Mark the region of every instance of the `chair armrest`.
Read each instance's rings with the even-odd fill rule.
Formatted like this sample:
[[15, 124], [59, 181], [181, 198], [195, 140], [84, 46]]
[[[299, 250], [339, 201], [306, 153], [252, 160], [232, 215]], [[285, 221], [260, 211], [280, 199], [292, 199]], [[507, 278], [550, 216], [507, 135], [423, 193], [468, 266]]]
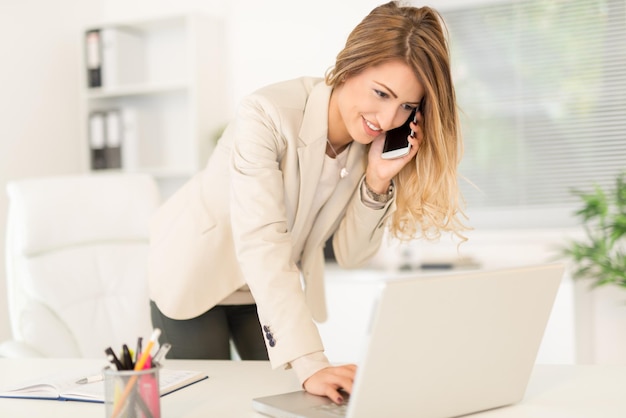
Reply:
[[8, 340], [0, 343], [0, 357], [13, 358], [23, 358], [44, 357], [40, 352], [28, 345], [22, 342], [14, 340]]

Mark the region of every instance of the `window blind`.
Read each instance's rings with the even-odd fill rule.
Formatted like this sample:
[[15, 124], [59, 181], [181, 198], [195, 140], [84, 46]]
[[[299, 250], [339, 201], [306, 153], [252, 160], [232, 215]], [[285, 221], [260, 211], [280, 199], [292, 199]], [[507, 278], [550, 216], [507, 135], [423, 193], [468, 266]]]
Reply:
[[449, 31], [453, 73], [461, 115], [465, 152], [460, 168], [462, 191], [468, 204], [468, 212], [501, 210], [516, 214], [509, 217], [515, 226], [524, 218], [527, 226], [545, 226], [547, 214], [555, 214], [554, 222], [561, 224], [580, 202], [572, 190], [590, 191], [595, 183], [604, 187], [613, 186], [616, 175], [626, 169], [626, 0], [527, 0], [483, 4], [441, 11]]

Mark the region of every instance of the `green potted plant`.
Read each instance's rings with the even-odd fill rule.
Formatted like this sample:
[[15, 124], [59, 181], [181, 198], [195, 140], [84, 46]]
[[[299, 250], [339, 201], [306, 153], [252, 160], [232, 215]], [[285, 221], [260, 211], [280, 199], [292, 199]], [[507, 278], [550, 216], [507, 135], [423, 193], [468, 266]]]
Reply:
[[619, 286], [626, 289], [626, 172], [617, 175], [614, 188], [603, 189], [596, 184], [593, 192], [585, 193], [579, 191], [573, 192], [581, 198], [583, 207], [574, 214], [582, 221], [585, 239], [571, 241], [564, 249], [564, 255], [573, 261], [572, 277], [581, 278], [591, 279], [593, 287], [610, 284]]

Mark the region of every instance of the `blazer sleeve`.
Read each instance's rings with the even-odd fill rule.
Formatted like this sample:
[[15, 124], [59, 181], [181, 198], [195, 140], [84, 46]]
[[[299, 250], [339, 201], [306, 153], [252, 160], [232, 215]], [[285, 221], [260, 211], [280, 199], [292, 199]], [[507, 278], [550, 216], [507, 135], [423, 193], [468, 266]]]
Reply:
[[[239, 108], [230, 168], [231, 174], [231, 221], [237, 258], [246, 281], [256, 301], [259, 317], [266, 339], [266, 343], [271, 364], [275, 368], [288, 364], [291, 360], [323, 349], [322, 342], [307, 305], [301, 283], [300, 272], [295, 262], [296, 258], [292, 252], [292, 242], [285, 205], [285, 193], [280, 161], [286, 152], [296, 152], [296, 143], [288, 147], [288, 141], [297, 141], [297, 131], [291, 126], [283, 126], [302, 118], [302, 109], [278, 109], [261, 96], [250, 96], [242, 102]], [[284, 115], [288, 111], [299, 112], [293, 115]], [[296, 135], [291, 138], [284, 135]]]
[[357, 268], [362, 266], [372, 258], [380, 248], [384, 234], [386, 220], [395, 210], [395, 197], [390, 200], [381, 209], [372, 209], [363, 203], [362, 192], [364, 179], [364, 175], [357, 189], [347, 208], [346, 213], [333, 237], [333, 250], [338, 265], [345, 268]]

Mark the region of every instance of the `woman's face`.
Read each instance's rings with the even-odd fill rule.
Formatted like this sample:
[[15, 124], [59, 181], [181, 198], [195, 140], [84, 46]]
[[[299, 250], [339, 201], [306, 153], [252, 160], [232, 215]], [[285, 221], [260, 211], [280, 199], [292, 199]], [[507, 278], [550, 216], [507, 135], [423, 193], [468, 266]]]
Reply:
[[387, 131], [400, 126], [408, 119], [413, 109], [417, 107], [423, 96], [424, 91], [422, 86], [408, 65], [400, 61], [390, 61], [367, 69], [349, 78], [335, 89], [331, 96], [329, 111], [329, 139], [338, 143], [347, 143], [352, 140], [362, 144], [369, 144], [379, 135], [383, 134]]

